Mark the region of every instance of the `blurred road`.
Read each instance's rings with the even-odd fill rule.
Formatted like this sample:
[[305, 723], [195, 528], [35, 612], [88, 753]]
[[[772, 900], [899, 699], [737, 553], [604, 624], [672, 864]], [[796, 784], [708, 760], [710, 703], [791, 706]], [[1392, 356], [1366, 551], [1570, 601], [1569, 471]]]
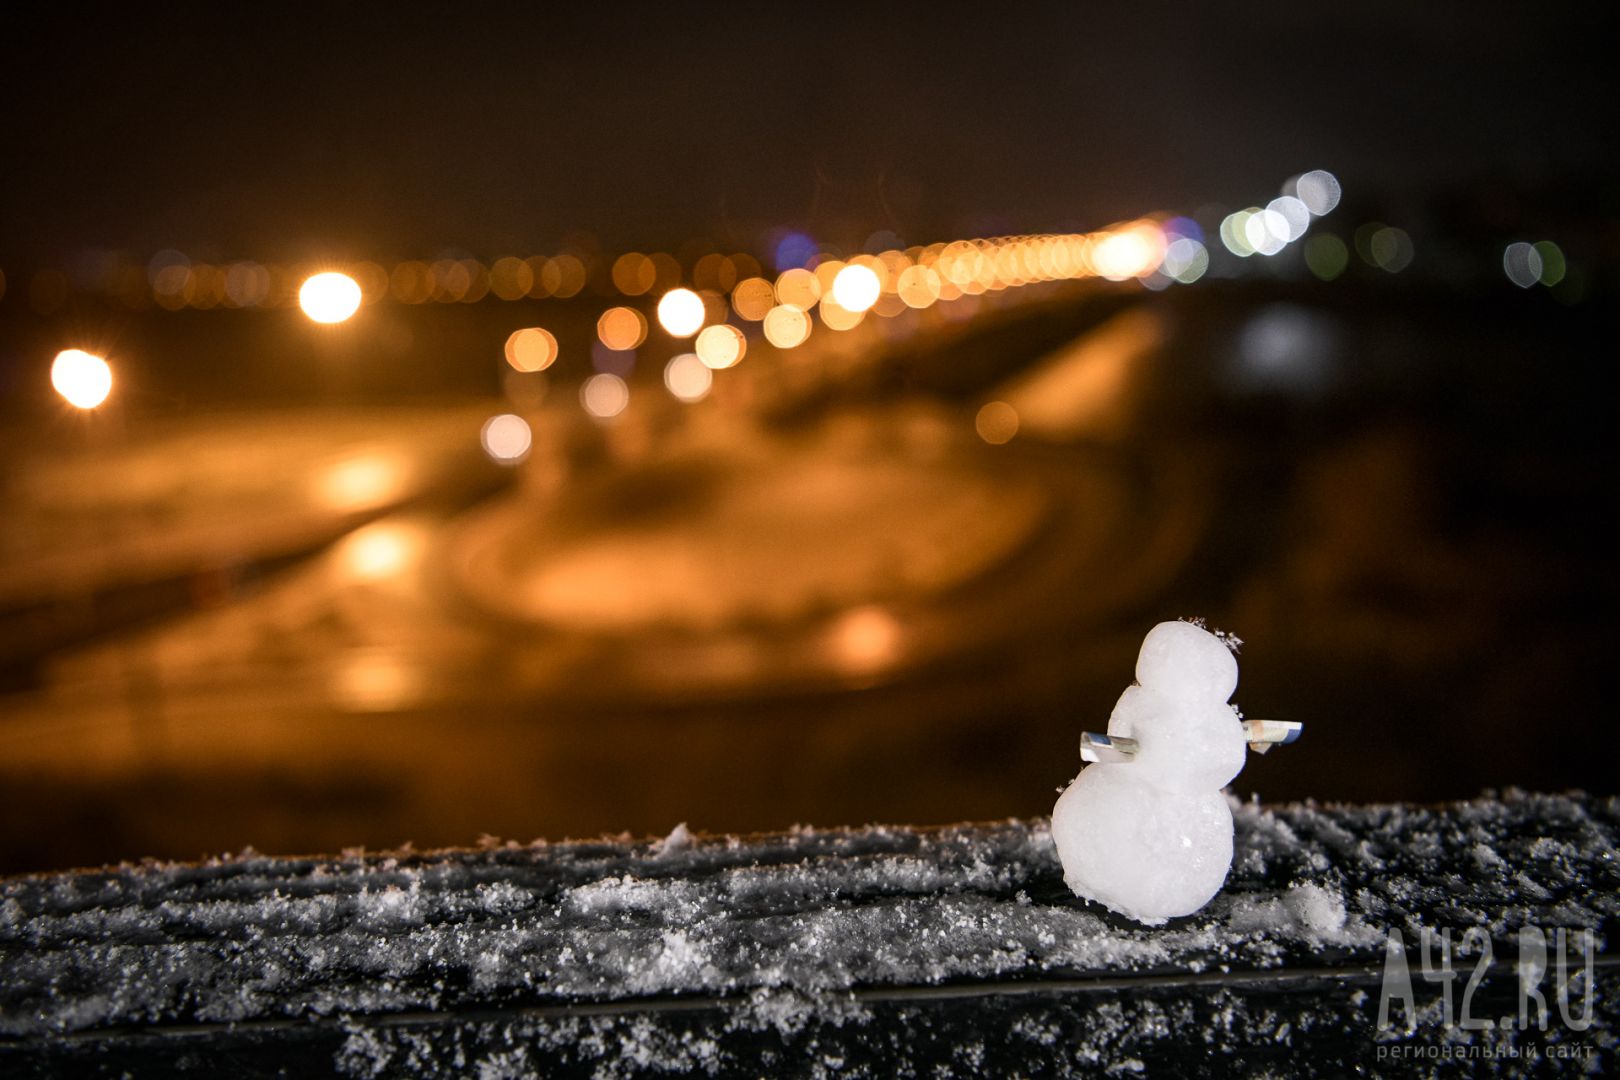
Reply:
[[[1026, 303], [823, 335], [787, 354], [760, 342], [707, 402], [684, 407], [645, 388], [617, 424], [589, 421], [564, 378], [532, 393], [447, 404], [208, 411], [135, 422], [76, 448], [31, 436], [6, 468], [8, 514], [0, 531], [0, 635], [10, 691], [0, 702], [0, 870], [254, 846], [273, 851], [470, 842], [483, 832], [520, 836], [774, 827], [880, 819], [926, 822], [1040, 813], [1077, 766], [1074, 738], [1104, 720], [1148, 625], [1197, 614], [1248, 639], [1238, 699], [1250, 713], [1305, 721], [1304, 741], [1249, 765], [1236, 788], [1271, 798], [1440, 798], [1495, 785], [1613, 787], [1581, 739], [1598, 738], [1603, 662], [1596, 626], [1614, 610], [1614, 578], [1592, 521], [1612, 498], [1595, 454], [1603, 421], [1583, 389], [1603, 326], [1464, 298], [1339, 292], [1333, 304], [1279, 287], [1214, 286], [1163, 294], [1059, 288]], [[517, 469], [495, 467], [477, 446], [482, 419], [515, 409], [530, 423], [535, 449]], [[1541, 754], [1504, 755], [1527, 726], [1557, 715], [1563, 738]], [[1017, 417], [1016, 437], [985, 429], [989, 401]]]

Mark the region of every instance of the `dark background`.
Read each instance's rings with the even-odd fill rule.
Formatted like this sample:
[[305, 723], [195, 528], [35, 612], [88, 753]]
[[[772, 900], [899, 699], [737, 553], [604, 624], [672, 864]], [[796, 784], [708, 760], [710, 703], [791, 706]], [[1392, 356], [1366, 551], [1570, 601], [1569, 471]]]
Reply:
[[83, 248], [179, 249], [218, 258], [425, 257], [443, 248], [536, 250], [580, 232], [613, 249], [752, 245], [764, 230], [789, 225], [846, 245], [886, 228], [909, 241], [1093, 227], [1154, 208], [1246, 203], [1304, 167], [1329, 167], [1354, 188], [1415, 197], [1439, 185], [1488, 181], [1531, 185], [1613, 172], [1612, 67], [1601, 5], [1413, 5], [1389, 2], [1316, 6], [1250, 1], [1210, 7], [1172, 4], [898, 5], [487, 5], [474, 14], [400, 5], [187, 6], [52, 5], [12, 28], [0, 50], [7, 147], [0, 219], [7, 267], [61, 259]]
[[[1268, 799], [1443, 800], [1509, 787], [1612, 791], [1612, 410], [1620, 197], [1609, 43], [1597, 7], [1244, 4], [1200, 10], [1160, 5], [405, 10], [396, 6], [52, 8], [0, 42], [6, 161], [0, 173], [0, 368], [5, 531], [0, 571], [0, 872], [222, 850], [472, 843], [482, 832], [527, 837], [890, 821], [921, 823], [1044, 813], [1074, 768], [1078, 731], [1101, 728], [1153, 623], [1197, 614], [1246, 638], [1238, 699], [1249, 714], [1305, 721], [1305, 739], [1249, 764], [1234, 790]], [[784, 229], [842, 251], [1022, 232], [1088, 230], [1152, 212], [1190, 214], [1206, 229], [1211, 273], [1189, 288], [1095, 283], [1013, 290], [964, 319], [917, 319], [891, 338], [851, 333], [852, 362], [825, 332], [791, 355], [759, 343], [702, 410], [671, 411], [657, 374], [677, 345], [655, 333], [638, 356], [632, 408], [613, 426], [588, 424], [575, 401], [616, 252], [750, 251], [765, 263]], [[835, 544], [777, 536], [779, 566], [891, 558], [884, 587], [695, 627], [678, 615], [614, 630], [492, 613], [457, 570], [480, 523], [511, 510], [534, 566], [565, 541], [613, 543], [653, 524], [700, 546], [722, 507], [832, 466], [859, 477], [786, 514], [852, 513], [869, 490], [985, 491], [987, 519], [1028, 489], [1043, 509], [1011, 553], [947, 589], [903, 584], [940, 505], [873, 509]], [[139, 267], [158, 250], [304, 266], [554, 252], [565, 247], [595, 261], [592, 282], [575, 300], [369, 306], [342, 328], [313, 327], [295, 309], [132, 310], [73, 285], [62, 302], [37, 304], [31, 282], [118, 254]], [[1296, 251], [1243, 261], [1221, 250], [1214, 227], [1309, 167], [1333, 170], [1346, 200], [1317, 226], [1353, 248], [1344, 276], [1320, 282]], [[1123, 380], [1091, 391], [1098, 421], [1078, 434], [988, 446], [973, 433], [976, 408], [1077, 344]], [[371, 507], [339, 513], [306, 497], [330, 462], [383, 447], [414, 462], [413, 484]], [[68, 345], [106, 350], [117, 370], [114, 401], [92, 417], [71, 414], [49, 391], [49, 358]], [[563, 351], [539, 404], [515, 395], [500, 362], [506, 335], [528, 324], [554, 329]], [[374, 526], [426, 538], [409, 582], [352, 581], [343, 561]], [[506, 409], [526, 412], [540, 440], [521, 469], [497, 470], [477, 453], [478, 420]], [[1557, 241], [1571, 268], [1560, 287], [1516, 288], [1501, 272], [1507, 243]], [[1406, 229], [1418, 254], [1398, 275], [1356, 257], [1354, 234], [1378, 222]], [[1152, 327], [1152, 344], [1115, 365], [1119, 326]], [[604, 594], [657, 592], [632, 564]]]

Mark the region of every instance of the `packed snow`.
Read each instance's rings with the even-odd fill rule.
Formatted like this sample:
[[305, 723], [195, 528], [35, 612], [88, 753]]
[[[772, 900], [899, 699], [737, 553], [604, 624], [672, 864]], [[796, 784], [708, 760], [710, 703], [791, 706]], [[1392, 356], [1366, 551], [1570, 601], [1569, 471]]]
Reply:
[[1219, 891], [1230, 869], [1233, 851], [1233, 819], [1222, 790], [1243, 767], [1247, 745], [1240, 717], [1228, 702], [1239, 680], [1236, 660], [1224, 640], [1191, 622], [1165, 622], [1154, 627], [1145, 638], [1136, 664], [1136, 684], [1124, 690], [1110, 718], [1107, 735], [1135, 740], [1139, 747], [1129, 760], [1088, 764], [1060, 796], [1053, 810], [1051, 829], [1067, 882], [1074, 892], [1150, 926], [1198, 911]]

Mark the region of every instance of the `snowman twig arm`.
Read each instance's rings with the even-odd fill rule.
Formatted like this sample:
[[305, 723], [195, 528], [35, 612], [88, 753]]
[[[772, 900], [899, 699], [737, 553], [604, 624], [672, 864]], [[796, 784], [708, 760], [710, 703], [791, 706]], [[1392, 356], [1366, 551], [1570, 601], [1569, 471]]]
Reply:
[[1242, 721], [1249, 748], [1256, 753], [1265, 754], [1275, 745], [1285, 745], [1296, 741], [1301, 735], [1303, 726], [1301, 722], [1252, 719]]
[[[1083, 761], [1094, 763], [1121, 763], [1133, 760], [1139, 748], [1137, 740], [1120, 736], [1110, 736], [1083, 730], [1080, 737], [1080, 755]], [[1263, 755], [1276, 745], [1284, 745], [1296, 741], [1302, 732], [1302, 722], [1263, 720], [1242, 720], [1246, 740], [1250, 750]]]
[[1113, 737], [1083, 730], [1080, 737], [1080, 755], [1083, 761], [1094, 763], [1112, 763], [1127, 762], [1133, 759], [1140, 746], [1135, 739], [1124, 737]]

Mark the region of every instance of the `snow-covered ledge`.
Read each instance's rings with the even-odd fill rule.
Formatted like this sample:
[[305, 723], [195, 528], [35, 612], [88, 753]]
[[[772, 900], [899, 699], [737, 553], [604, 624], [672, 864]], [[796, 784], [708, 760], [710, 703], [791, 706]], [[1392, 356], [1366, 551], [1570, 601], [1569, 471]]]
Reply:
[[[804, 829], [781, 835], [575, 842], [317, 858], [243, 856], [200, 864], [149, 864], [0, 881], [0, 1075], [258, 1075], [990, 1075], [1272, 1069], [1279, 1075], [1401, 1070], [1379, 1057], [1392, 1046], [1510, 1050], [1596, 1047], [1585, 1067], [1612, 1071], [1619, 967], [1604, 949], [1620, 908], [1620, 799], [1515, 794], [1438, 807], [1236, 806], [1236, 860], [1225, 890], [1200, 913], [1151, 930], [1075, 898], [1065, 886], [1045, 821], [916, 828]], [[1396, 1003], [1390, 1027], [1377, 1028], [1390, 927], [1415, 948], [1422, 929], [1485, 927], [1497, 944], [1472, 1001], [1473, 1016], [1502, 1017], [1515, 1011], [1517, 933], [1523, 927], [1596, 931], [1594, 1017], [1582, 1032], [1553, 1015], [1547, 1031], [1442, 1027], [1440, 984], [1425, 981], [1414, 952], [1415, 1033]], [[1477, 961], [1457, 957], [1457, 998]], [[1507, 1071], [1524, 1071], [1524, 1056], [1489, 1059]]]

